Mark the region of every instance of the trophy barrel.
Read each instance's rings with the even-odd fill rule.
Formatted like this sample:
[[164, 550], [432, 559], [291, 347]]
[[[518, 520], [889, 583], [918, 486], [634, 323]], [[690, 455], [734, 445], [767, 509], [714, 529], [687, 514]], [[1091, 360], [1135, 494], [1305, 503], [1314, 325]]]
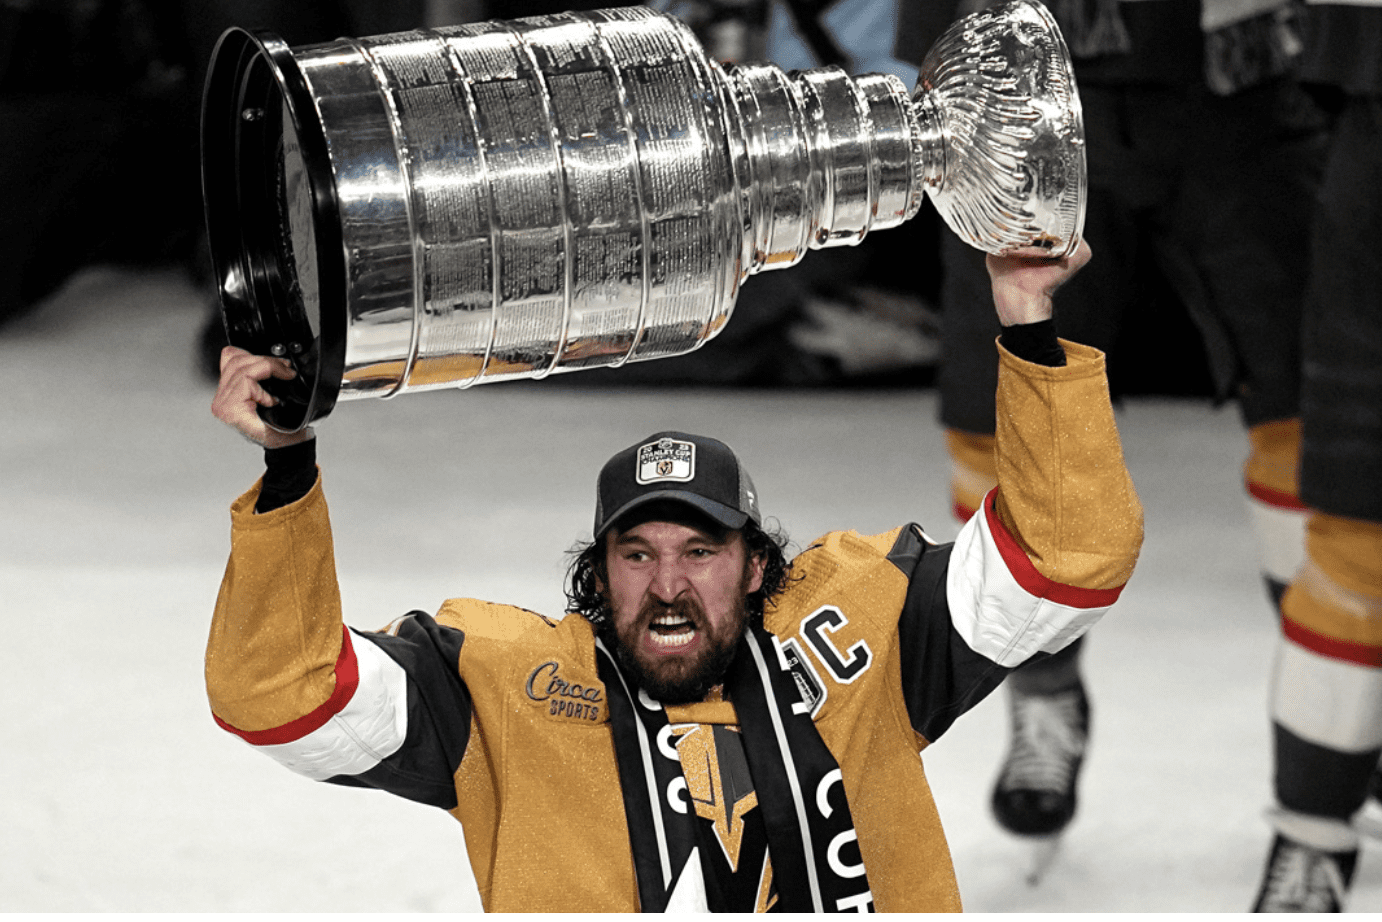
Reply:
[[203, 112], [203, 167], [212, 249], [229, 339], [237, 346], [290, 359], [300, 373], [293, 383], [269, 382], [282, 403], [263, 414], [274, 427], [297, 430], [344, 400], [521, 378], [676, 355], [694, 349], [723, 329], [747, 270], [744, 201], [735, 167], [722, 71], [705, 57], [688, 28], [674, 19], [638, 7], [424, 30], [289, 49], [273, 35], [229, 30], [212, 59]]

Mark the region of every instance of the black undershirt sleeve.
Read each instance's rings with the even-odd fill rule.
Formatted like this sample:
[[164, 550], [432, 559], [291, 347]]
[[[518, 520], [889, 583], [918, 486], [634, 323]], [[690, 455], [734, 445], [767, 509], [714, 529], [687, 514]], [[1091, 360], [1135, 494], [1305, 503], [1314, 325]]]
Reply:
[[316, 440], [312, 438], [304, 442], [281, 448], [264, 450], [265, 471], [261, 491], [255, 506], [255, 513], [265, 513], [297, 501], [307, 495], [316, 481], [317, 473], [315, 448]]
[[1025, 361], [1050, 367], [1062, 367], [1067, 364], [1064, 348], [1059, 344], [1053, 319], [1027, 324], [1020, 324], [1004, 327], [999, 342], [1016, 357]]

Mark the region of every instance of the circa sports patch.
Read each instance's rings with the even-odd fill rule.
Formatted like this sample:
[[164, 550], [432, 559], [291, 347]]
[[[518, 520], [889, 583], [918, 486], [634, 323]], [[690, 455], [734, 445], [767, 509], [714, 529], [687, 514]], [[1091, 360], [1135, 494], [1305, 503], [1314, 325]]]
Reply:
[[640, 446], [636, 458], [636, 480], [640, 485], [660, 482], [689, 482], [695, 478], [695, 443], [667, 438]]

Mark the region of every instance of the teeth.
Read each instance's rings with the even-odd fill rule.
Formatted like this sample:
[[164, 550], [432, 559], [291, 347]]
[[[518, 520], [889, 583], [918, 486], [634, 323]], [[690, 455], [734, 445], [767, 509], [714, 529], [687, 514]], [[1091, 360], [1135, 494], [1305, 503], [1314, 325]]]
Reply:
[[671, 613], [664, 613], [651, 620], [647, 634], [655, 646], [665, 650], [671, 650], [691, 643], [696, 635], [694, 624], [683, 616]]
[[672, 647], [684, 645], [690, 641], [694, 636], [694, 630], [690, 630], [682, 633], [664, 635], [654, 632], [650, 632], [650, 637], [654, 644], [663, 647]]

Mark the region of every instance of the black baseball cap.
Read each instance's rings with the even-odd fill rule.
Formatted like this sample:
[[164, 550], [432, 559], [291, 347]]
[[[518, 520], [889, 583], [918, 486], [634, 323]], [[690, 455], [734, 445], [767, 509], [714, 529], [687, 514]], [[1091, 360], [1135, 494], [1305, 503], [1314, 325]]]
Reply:
[[669, 500], [687, 504], [729, 529], [741, 529], [749, 519], [761, 525], [756, 488], [736, 455], [726, 444], [712, 438], [673, 431], [655, 433], [613, 456], [603, 467], [598, 478], [594, 533], [597, 540], [619, 519], [635, 509], [654, 501]]

